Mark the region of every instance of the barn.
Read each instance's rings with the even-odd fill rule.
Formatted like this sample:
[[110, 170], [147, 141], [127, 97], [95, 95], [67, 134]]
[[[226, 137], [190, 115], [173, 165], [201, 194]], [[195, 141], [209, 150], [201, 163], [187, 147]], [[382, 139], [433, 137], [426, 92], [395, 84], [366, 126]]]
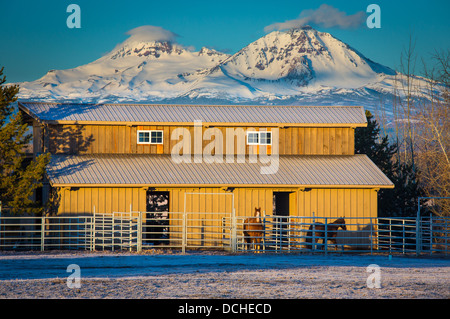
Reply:
[[51, 152], [52, 156], [47, 172], [47, 179], [40, 196], [51, 203], [49, 214], [62, 215], [109, 214], [115, 212], [143, 212], [143, 225], [153, 226], [155, 217], [166, 219], [166, 224], [174, 227], [183, 223], [193, 227], [192, 237], [201, 242], [212, 227], [222, 227], [220, 231], [214, 231], [215, 242], [223, 236], [223, 226], [229, 220], [252, 215], [255, 207], [261, 207], [262, 216], [332, 218], [343, 216], [350, 218], [355, 226], [364, 224], [364, 219], [377, 217], [377, 191], [382, 188], [394, 188], [393, 184], [367, 156], [354, 151], [354, 128], [368, 126], [363, 107], [357, 106], [285, 106], [110, 104], [19, 102], [19, 108], [25, 120], [33, 126], [33, 153]]

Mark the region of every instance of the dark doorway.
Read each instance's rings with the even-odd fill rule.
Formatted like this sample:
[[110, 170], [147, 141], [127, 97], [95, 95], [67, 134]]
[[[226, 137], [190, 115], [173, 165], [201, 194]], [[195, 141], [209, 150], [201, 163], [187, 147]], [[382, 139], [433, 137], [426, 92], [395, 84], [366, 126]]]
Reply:
[[282, 216], [289, 216], [289, 200], [290, 192], [273, 192], [273, 215]]
[[289, 216], [289, 202], [290, 192], [273, 192], [273, 211], [275, 226], [274, 224], [275, 237], [282, 241], [287, 241], [288, 237], [287, 228], [288, 220], [287, 216]]
[[165, 192], [147, 191], [147, 195], [146, 218], [143, 228], [143, 236], [146, 244], [156, 245], [167, 244], [169, 239], [168, 229], [169, 221], [169, 192]]

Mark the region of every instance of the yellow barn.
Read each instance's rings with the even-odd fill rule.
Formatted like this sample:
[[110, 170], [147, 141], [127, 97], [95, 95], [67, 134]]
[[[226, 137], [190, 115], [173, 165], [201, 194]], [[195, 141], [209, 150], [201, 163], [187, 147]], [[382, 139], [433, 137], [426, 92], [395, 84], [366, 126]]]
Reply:
[[43, 188], [41, 198], [52, 203], [50, 214], [63, 215], [109, 214], [115, 212], [143, 212], [144, 221], [163, 214], [172, 226], [191, 225], [200, 230], [193, 236], [201, 241], [209, 227], [226, 223], [228, 217], [240, 220], [245, 216], [252, 216], [255, 207], [261, 207], [262, 216], [333, 218], [345, 216], [354, 226], [367, 223], [367, 218], [377, 218], [377, 191], [381, 188], [394, 188], [393, 184], [368, 157], [354, 152], [354, 132], [356, 127], [365, 127], [367, 123], [363, 107], [355, 106], [248, 106], [125, 104], [90, 104], [19, 102], [19, 108], [26, 120], [33, 125], [33, 153], [51, 152], [52, 158], [47, 170], [48, 181]]

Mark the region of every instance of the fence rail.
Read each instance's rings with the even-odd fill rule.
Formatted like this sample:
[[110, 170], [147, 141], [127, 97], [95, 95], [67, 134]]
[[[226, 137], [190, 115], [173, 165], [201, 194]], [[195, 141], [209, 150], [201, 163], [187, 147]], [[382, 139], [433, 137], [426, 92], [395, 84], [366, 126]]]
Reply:
[[419, 220], [412, 218], [345, 218], [345, 227], [333, 223], [337, 218], [282, 216], [269, 216], [261, 217], [262, 232], [252, 237], [261, 240], [258, 244], [248, 243], [249, 237], [245, 238], [243, 230], [245, 217], [235, 217], [229, 214], [217, 213], [187, 213], [135, 212], [119, 213], [109, 214], [96, 214], [88, 216], [26, 217], [0, 217], [0, 250], [40, 250], [61, 249], [94, 250], [140, 250], [150, 248], [197, 249], [221, 249], [236, 252], [242, 251], [263, 252], [321, 252], [326, 254], [337, 252], [392, 252], [423, 254], [449, 254], [450, 240], [449, 231], [450, 219], [432, 216], [424, 216]]

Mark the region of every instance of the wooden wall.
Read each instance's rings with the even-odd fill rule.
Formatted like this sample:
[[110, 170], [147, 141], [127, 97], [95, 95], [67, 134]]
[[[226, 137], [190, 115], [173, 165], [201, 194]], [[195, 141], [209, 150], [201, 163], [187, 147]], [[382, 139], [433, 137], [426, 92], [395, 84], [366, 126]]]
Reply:
[[62, 215], [73, 214], [93, 214], [95, 208], [95, 213], [129, 212], [131, 206], [133, 211], [146, 211], [146, 191], [141, 188], [117, 187], [78, 187], [76, 188], [56, 188], [57, 196], [55, 203], [58, 214]]
[[[252, 216], [255, 207], [261, 207], [262, 215], [272, 215], [273, 207], [273, 191], [284, 191], [289, 192], [290, 216], [305, 216], [328, 217], [377, 217], [377, 192], [373, 189], [320, 189], [301, 190], [294, 188], [281, 188], [277, 189], [265, 188], [236, 188], [232, 193], [220, 188], [159, 188], [155, 191], [170, 191], [170, 197], [169, 208], [171, 212], [185, 212], [185, 193], [195, 193], [186, 195], [186, 212], [193, 213], [211, 218], [217, 215], [230, 213], [232, 208], [232, 198], [230, 194], [234, 194], [234, 204], [237, 217]], [[59, 199], [58, 214], [92, 214], [94, 205], [97, 213], [130, 212], [130, 204], [133, 211], [146, 212], [146, 192], [145, 188], [117, 187], [81, 187], [70, 189], [66, 188], [58, 189]], [[350, 222], [362, 224], [364, 220], [356, 220]]]
[[[172, 133], [178, 126], [131, 126], [109, 125], [50, 125], [48, 129], [48, 138], [44, 142], [44, 146], [48, 148], [51, 153], [74, 154], [119, 153], [150, 154], [170, 154], [173, 148], [180, 140], [171, 140]], [[279, 154], [284, 155], [354, 155], [354, 128], [287, 127], [279, 129]], [[164, 145], [149, 145], [137, 144], [137, 130], [164, 130]], [[223, 139], [223, 154], [226, 154], [227, 143], [226, 136], [226, 127], [217, 127], [222, 133]], [[186, 126], [191, 136], [191, 153], [194, 154], [194, 126]], [[255, 152], [256, 146], [246, 146], [245, 153]], [[238, 154], [237, 139], [235, 139], [233, 154]], [[212, 141], [203, 139], [203, 149]], [[37, 149], [42, 148], [41, 144], [36, 144]], [[208, 128], [203, 127], [203, 134]], [[251, 127], [243, 127], [244, 131]], [[36, 133], [40, 133], [36, 127]]]

